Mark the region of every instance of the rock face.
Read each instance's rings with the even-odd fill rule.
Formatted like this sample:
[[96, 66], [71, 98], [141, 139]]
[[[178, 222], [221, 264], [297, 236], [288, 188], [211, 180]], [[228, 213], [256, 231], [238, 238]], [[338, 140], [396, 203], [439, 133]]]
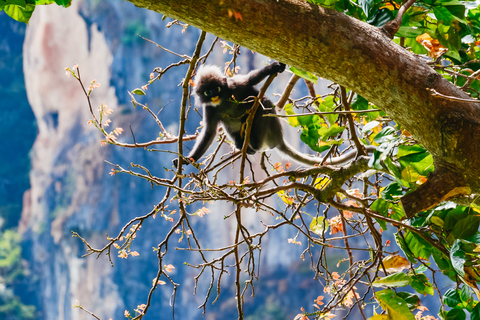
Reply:
[[99, 96], [104, 104], [117, 105], [114, 87], [109, 86], [111, 74], [110, 70], [113, 58], [103, 34], [94, 26], [88, 26], [78, 12], [79, 2], [75, 2], [68, 10], [55, 6], [41, 7], [37, 9], [27, 30], [24, 46], [24, 69], [28, 98], [37, 120], [38, 134], [32, 151], [31, 188], [25, 195], [20, 229], [27, 241], [34, 274], [38, 276], [41, 308], [45, 319], [79, 319], [84, 317], [77, 312], [72, 312], [71, 306], [75, 298], [86, 299], [85, 303], [103, 309], [103, 315], [113, 314], [117, 306], [114, 300], [121, 301], [116, 290], [97, 290], [102, 287], [115, 288], [112, 278], [112, 269], [104, 268], [102, 260], [81, 259], [83, 250], [69, 234], [68, 229], [76, 228], [85, 230], [102, 229], [117, 218], [114, 209], [97, 212], [102, 200], [101, 181], [106, 176], [103, 161], [108, 155], [108, 149], [99, 147], [97, 131], [85, 124], [91, 117], [86, 106], [87, 101], [77, 81], [65, 75], [65, 68], [77, 63], [81, 66], [82, 76], [88, 88], [89, 80], [94, 78], [102, 85], [94, 95], [93, 106], [99, 106]]
[[[133, 308], [144, 302], [157, 270], [156, 252], [152, 252], [171, 226], [162, 219], [152, 220], [142, 226], [142, 231], [132, 248], [140, 253], [140, 257], [130, 257], [126, 260], [113, 257], [114, 269], [106, 257], [81, 257], [87, 250], [80, 240], [71, 236], [71, 230], [79, 233], [94, 246], [103, 247], [107, 242], [105, 234], [116, 236], [123, 225], [135, 217], [148, 213], [163, 196], [164, 190], [137, 178], [125, 175], [109, 176], [111, 167], [104, 159], [127, 168], [131, 162], [143, 165], [162, 175], [171, 165], [172, 156], [144, 150], [128, 150], [100, 145], [101, 133], [86, 122], [91, 119], [86, 98], [75, 78], [65, 76], [65, 68], [78, 64], [86, 87], [94, 79], [102, 85], [91, 94], [94, 112], [102, 102], [115, 110], [112, 126], [125, 128], [122, 140], [132, 142], [129, 125], [137, 141], [153, 140], [159, 131], [154, 121], [142, 110], [132, 108], [126, 91], [145, 85], [154, 66], [167, 66], [178, 58], [135, 36], [140, 34], [182, 54], [192, 53], [199, 31], [189, 27], [183, 34], [180, 27], [167, 29], [158, 14], [138, 9], [124, 1], [73, 1], [71, 7], [66, 9], [52, 5], [38, 7], [27, 29], [24, 47], [24, 69], [27, 94], [38, 124], [38, 135], [31, 153], [32, 167], [30, 175], [31, 189], [25, 193], [20, 229], [23, 234], [25, 258], [29, 260], [38, 295], [40, 319], [91, 319], [86, 313], [71, 307], [77, 302], [103, 319], [121, 319], [126, 308], [133, 314]], [[305, 294], [311, 292], [313, 300], [318, 294], [309, 289], [311, 275], [298, 272], [299, 264], [290, 265], [299, 256], [301, 248], [286, 245], [286, 239], [296, 233], [281, 230], [263, 242], [262, 278], [255, 300], [247, 302], [246, 311], [268, 320], [263, 306], [270, 305], [268, 315], [285, 318], [287, 310], [290, 316], [301, 306]], [[181, 284], [176, 301], [176, 316], [181, 319], [202, 319], [197, 306], [202, 303], [207, 285], [200, 283], [197, 296], [193, 296], [193, 278], [198, 271], [181, 265], [186, 261], [193, 262], [192, 254], [173, 252], [169, 261], [177, 267], [173, 275]], [[181, 94], [177, 85], [183, 77], [187, 67], [181, 67], [168, 73], [169, 80], [150, 86], [147, 92], [148, 104], [156, 113], [163, 107], [159, 117], [175, 132]], [[206, 247], [217, 247], [230, 243], [233, 232], [230, 220], [224, 222], [223, 216], [231, 211], [230, 207], [216, 204], [210, 208], [212, 213], [194, 222], [203, 229], [202, 244]], [[214, 307], [207, 308], [207, 319], [214, 319], [217, 314], [232, 320], [236, 315], [232, 284], [234, 279], [225, 278], [221, 298]], [[149, 319], [171, 319], [171, 288], [162, 287], [155, 292]], [[266, 59], [247, 53], [241, 59], [244, 66], [260, 65]], [[273, 299], [269, 294], [283, 292], [305, 280], [299, 293]], [[244, 218], [252, 226], [271, 217], [252, 212]], [[193, 133], [200, 119], [192, 114], [187, 132]], [[224, 57], [221, 50], [213, 54], [222, 65]], [[176, 145], [164, 147], [175, 151]]]

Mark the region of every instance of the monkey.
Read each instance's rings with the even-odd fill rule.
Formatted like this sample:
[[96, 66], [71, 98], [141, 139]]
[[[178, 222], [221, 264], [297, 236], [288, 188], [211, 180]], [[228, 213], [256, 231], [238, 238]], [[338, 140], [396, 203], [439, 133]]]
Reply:
[[[255, 86], [270, 75], [283, 72], [286, 65], [277, 61], [260, 69], [254, 70], [245, 75], [235, 75], [231, 77], [225, 77], [219, 67], [211, 65], [203, 65], [198, 69], [195, 79], [195, 102], [203, 107], [203, 120], [204, 126], [193, 148], [186, 158], [190, 160], [197, 161], [208, 149], [216, 135], [218, 125], [222, 125], [228, 135], [233, 141], [237, 149], [241, 150], [243, 146], [245, 125], [248, 116], [248, 112], [254, 104], [254, 99], [259, 93]], [[341, 156], [327, 159], [316, 157], [307, 156], [296, 150], [284, 140], [281, 123], [278, 117], [262, 117], [266, 114], [276, 114], [275, 105], [268, 99], [263, 97], [253, 119], [247, 154], [252, 154], [270, 149], [276, 148], [297, 162], [310, 166], [317, 164], [336, 165], [343, 165], [354, 159], [357, 153], [355, 150]], [[178, 159], [174, 159], [173, 163], [176, 168]]]

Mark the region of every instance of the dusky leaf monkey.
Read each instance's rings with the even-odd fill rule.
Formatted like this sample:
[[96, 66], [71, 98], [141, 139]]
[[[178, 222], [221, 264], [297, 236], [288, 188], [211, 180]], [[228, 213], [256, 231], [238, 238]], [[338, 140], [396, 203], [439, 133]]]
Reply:
[[[206, 152], [216, 135], [217, 127], [221, 124], [238, 149], [243, 148], [245, 124], [248, 116], [248, 111], [254, 105], [254, 99], [259, 93], [255, 86], [270, 75], [283, 72], [286, 64], [275, 62], [260, 69], [254, 70], [245, 75], [236, 75], [232, 77], [225, 77], [220, 68], [212, 65], [204, 65], [199, 68], [195, 80], [196, 103], [203, 107], [203, 120], [204, 126], [193, 148], [186, 158], [196, 161]], [[329, 165], [343, 165], [356, 157], [356, 150], [349, 152], [344, 155], [327, 159], [324, 163], [322, 158], [307, 156], [296, 150], [284, 140], [282, 128], [279, 118], [275, 117], [262, 117], [266, 114], [276, 114], [275, 105], [268, 99], [264, 97], [254, 116], [247, 153], [253, 154], [259, 151], [276, 148], [297, 162], [311, 166], [322, 163]], [[174, 159], [173, 162], [176, 167], [178, 159]]]

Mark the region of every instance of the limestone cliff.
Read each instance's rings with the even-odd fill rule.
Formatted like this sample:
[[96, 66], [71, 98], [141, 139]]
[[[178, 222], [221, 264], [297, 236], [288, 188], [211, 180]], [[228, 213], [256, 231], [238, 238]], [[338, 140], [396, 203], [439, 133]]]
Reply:
[[[30, 174], [31, 188], [25, 195], [20, 229], [24, 238], [24, 251], [33, 272], [32, 282], [36, 283], [41, 319], [56, 319], [60, 320], [91, 319], [86, 313], [70, 307], [77, 301], [103, 319], [122, 319], [125, 308], [130, 310], [144, 302], [157, 268], [156, 252], [152, 252], [169, 226], [156, 219], [141, 227], [143, 231], [134, 244], [141, 257], [114, 260], [115, 267], [111, 268], [107, 257], [82, 257], [86, 250], [80, 240], [71, 236], [71, 230], [78, 232], [94, 245], [100, 247], [106, 243], [105, 234], [116, 235], [121, 227], [131, 219], [150, 211], [163, 195], [161, 188], [151, 188], [150, 184], [130, 176], [109, 176], [110, 165], [104, 159], [127, 167], [131, 161], [153, 169], [158, 176], [164, 173], [163, 167], [171, 167], [171, 157], [144, 150], [128, 150], [100, 145], [101, 134], [86, 123], [90, 118], [87, 101], [77, 81], [65, 75], [65, 68], [78, 63], [85, 85], [94, 79], [102, 85], [94, 91], [92, 103], [95, 110], [102, 102], [116, 110], [112, 117], [114, 125], [125, 129], [123, 140], [131, 142], [130, 125], [138, 142], [154, 139], [159, 130], [145, 112], [133, 108], [126, 92], [147, 83], [152, 68], [170, 64], [176, 58], [138, 37], [138, 33], [183, 54], [192, 52], [199, 31], [190, 27], [183, 34], [180, 28], [167, 28], [159, 15], [135, 8], [125, 1], [84, 1], [76, 0], [69, 9], [53, 6], [38, 6], [27, 30], [24, 46], [24, 72], [28, 98], [38, 123], [38, 135], [31, 153], [32, 169]], [[286, 235], [278, 231], [264, 243], [261, 287], [255, 299], [247, 301], [247, 309], [264, 319], [284, 317], [286, 312], [295, 313], [308, 289], [310, 275], [298, 272], [299, 265], [290, 263], [298, 258], [300, 248], [286, 245]], [[182, 285], [176, 303], [176, 316], [181, 319], [202, 319], [201, 311], [196, 308], [203, 300], [203, 291], [192, 297], [195, 270], [181, 265], [186, 261], [192, 261], [191, 255], [176, 251], [169, 262], [178, 266], [174, 275]], [[157, 112], [165, 106], [160, 115], [165, 124], [175, 128], [181, 94], [178, 85], [186, 69], [182, 67], [167, 74], [170, 80], [151, 86], [148, 90], [148, 104]], [[196, 223], [204, 226], [203, 245], [213, 247], [228, 243], [233, 234], [229, 221], [218, 227], [231, 208], [217, 205], [211, 207], [212, 213]], [[225, 280], [221, 298], [207, 313], [207, 319], [232, 319], [236, 313], [230, 280]], [[161, 288], [156, 294], [148, 319], [171, 319], [170, 290]], [[290, 284], [296, 284], [306, 281], [297, 295], [285, 295], [272, 300], [270, 293], [285, 293]], [[252, 211], [244, 219], [251, 225], [270, 219]], [[246, 54], [244, 66], [260, 65], [266, 59]], [[192, 115], [188, 131], [193, 134], [200, 118]], [[220, 65], [224, 59], [220, 50], [217, 54]], [[267, 314], [262, 306], [267, 304], [272, 308]], [[176, 145], [166, 147], [174, 150]]]

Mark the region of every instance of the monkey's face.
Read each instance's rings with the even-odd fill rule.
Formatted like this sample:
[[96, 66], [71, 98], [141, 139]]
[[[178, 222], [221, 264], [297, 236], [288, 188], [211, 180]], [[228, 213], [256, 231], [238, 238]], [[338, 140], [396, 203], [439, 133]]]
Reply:
[[222, 91], [220, 86], [216, 86], [218, 87], [208, 88], [204, 89], [201, 94], [203, 95], [202, 100], [206, 102], [210, 102], [212, 104], [216, 106], [216, 105], [220, 104], [221, 100], [221, 95]]
[[204, 103], [215, 106], [219, 105], [222, 101], [222, 96], [224, 93], [221, 86], [216, 84], [215, 85], [211, 85], [204, 87], [198, 89], [201, 89], [197, 91], [197, 94], [201, 101]]

